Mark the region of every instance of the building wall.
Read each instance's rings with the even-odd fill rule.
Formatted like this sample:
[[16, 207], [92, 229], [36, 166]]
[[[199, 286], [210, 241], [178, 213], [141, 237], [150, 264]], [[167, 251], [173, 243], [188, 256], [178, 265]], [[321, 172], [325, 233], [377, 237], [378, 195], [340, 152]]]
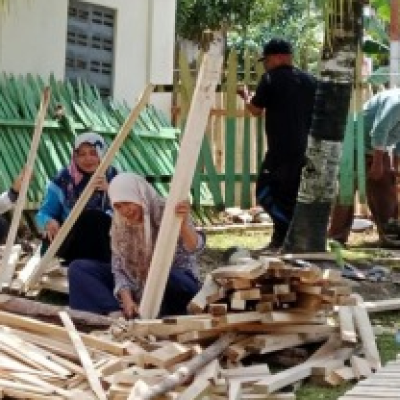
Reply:
[[9, 0], [9, 7], [1, 17], [0, 28], [0, 70], [7, 73], [22, 74], [33, 73], [47, 77], [52, 71], [57, 78], [64, 78], [64, 71], [66, 40], [66, 29], [67, 1], [25, 0]]
[[[113, 97], [117, 100], [133, 104], [148, 82], [159, 84], [172, 84], [173, 68], [174, 35], [176, 0], [95, 0], [89, 1], [82, 1], [115, 9], [116, 13], [116, 21], [114, 41], [114, 60]], [[52, 73], [59, 79], [64, 79], [66, 43], [68, 0], [12, 0], [4, 16], [0, 16], [0, 71], [15, 74], [38, 74], [46, 78]]]

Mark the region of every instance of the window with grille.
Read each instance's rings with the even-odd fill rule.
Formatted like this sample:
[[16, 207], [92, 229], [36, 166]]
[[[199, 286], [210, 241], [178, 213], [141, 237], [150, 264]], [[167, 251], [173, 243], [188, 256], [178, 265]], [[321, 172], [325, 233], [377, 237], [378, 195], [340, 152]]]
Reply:
[[74, 0], [70, 0], [69, 4], [66, 55], [66, 78], [70, 80], [74, 83], [79, 77], [92, 84], [97, 86], [102, 96], [107, 97], [112, 94], [113, 60], [113, 42], [115, 19], [115, 14], [114, 10], [104, 7]]

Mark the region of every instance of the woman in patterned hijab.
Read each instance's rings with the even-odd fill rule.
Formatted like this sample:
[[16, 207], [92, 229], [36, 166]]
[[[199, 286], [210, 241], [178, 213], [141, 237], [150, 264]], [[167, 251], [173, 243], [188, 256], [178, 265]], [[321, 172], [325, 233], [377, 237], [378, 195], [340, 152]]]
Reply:
[[[108, 191], [110, 201], [114, 210], [111, 232], [112, 264], [111, 269], [114, 280], [115, 309], [122, 307], [122, 311], [127, 318], [137, 317], [139, 304], [149, 268], [165, 204], [164, 199], [160, 197], [146, 180], [135, 173], [126, 172], [118, 174], [111, 182]], [[205, 236], [196, 230], [190, 218], [190, 205], [188, 201], [183, 201], [178, 203], [175, 209], [176, 215], [182, 219], [180, 235], [161, 307], [161, 315], [172, 315], [185, 314], [187, 304], [197, 292], [199, 288], [199, 282], [197, 276], [197, 264], [196, 255], [205, 247]], [[104, 302], [106, 290], [111, 295], [108, 277], [107, 284], [100, 287], [98, 276], [96, 272], [95, 286], [91, 280], [90, 287], [96, 286], [97, 293], [102, 293], [103, 305], [100, 300], [76, 304], [70, 304], [71, 308], [75, 308], [88, 311], [104, 313], [115, 311], [110, 309], [111, 299]], [[77, 281], [82, 282], [82, 268], [79, 269], [80, 278], [73, 279], [72, 285]], [[71, 266], [70, 268], [70, 298], [71, 296]], [[86, 287], [88, 287], [88, 273], [84, 278], [87, 282]], [[90, 272], [94, 271], [93, 267]]]

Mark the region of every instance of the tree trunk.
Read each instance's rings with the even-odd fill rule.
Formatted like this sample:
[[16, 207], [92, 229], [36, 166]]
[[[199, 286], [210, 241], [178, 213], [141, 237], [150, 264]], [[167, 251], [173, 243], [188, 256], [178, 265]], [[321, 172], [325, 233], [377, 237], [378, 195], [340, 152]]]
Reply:
[[283, 252], [326, 252], [326, 243], [327, 229], [331, 205], [336, 196], [336, 184], [347, 116], [353, 87], [355, 83], [356, 59], [361, 47], [362, 31], [362, 5], [365, 0], [327, 0], [327, 6], [326, 31], [321, 66], [321, 76], [318, 82], [312, 123], [306, 155], [306, 164], [303, 170], [294, 216], [283, 247]]
[[400, 57], [400, 41], [399, 18], [399, 0], [390, 0], [391, 5], [390, 18], [390, 87], [395, 87], [399, 86], [400, 80], [399, 73], [400, 65], [399, 67]]
[[74, 322], [79, 328], [81, 330], [106, 329], [116, 320], [109, 317], [82, 311], [72, 310], [65, 307], [46, 304], [23, 298], [16, 297], [4, 294], [0, 294], [0, 310], [20, 315], [36, 318], [46, 322], [61, 324], [58, 313], [61, 311], [66, 311]]

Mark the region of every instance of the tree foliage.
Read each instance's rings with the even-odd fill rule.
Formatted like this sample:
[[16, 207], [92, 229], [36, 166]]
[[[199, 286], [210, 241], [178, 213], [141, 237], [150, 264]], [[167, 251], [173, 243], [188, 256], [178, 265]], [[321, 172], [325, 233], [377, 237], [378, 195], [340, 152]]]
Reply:
[[204, 31], [233, 30], [241, 31], [248, 25], [254, 25], [262, 22], [270, 15], [274, 15], [278, 2], [267, 0], [177, 0], [177, 23], [176, 27], [178, 35], [183, 38], [199, 42]]
[[263, 44], [272, 37], [283, 37], [292, 42], [296, 51], [297, 61], [303, 64], [307, 63], [303, 60], [311, 58], [318, 59], [323, 30], [322, 9], [323, 2], [317, 2], [309, 0], [204, 0], [178, 0], [177, 17], [177, 32], [180, 37], [200, 43], [205, 31], [223, 30], [226, 34], [228, 48], [234, 48], [242, 54], [245, 49], [259, 51]]

